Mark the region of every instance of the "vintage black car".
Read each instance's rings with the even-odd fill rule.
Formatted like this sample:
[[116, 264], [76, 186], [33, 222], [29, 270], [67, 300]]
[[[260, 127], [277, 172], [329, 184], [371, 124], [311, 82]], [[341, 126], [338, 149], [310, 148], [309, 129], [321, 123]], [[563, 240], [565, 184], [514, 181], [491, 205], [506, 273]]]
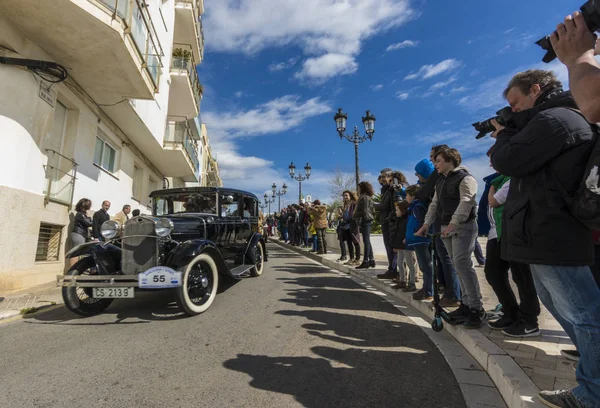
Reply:
[[67, 258], [81, 257], [65, 275], [57, 275], [57, 284], [62, 287], [62, 295], [67, 308], [78, 315], [89, 316], [103, 312], [115, 298], [132, 298], [138, 290], [176, 290], [178, 301], [184, 313], [190, 316], [199, 314], [207, 310], [214, 301], [220, 278], [225, 276], [234, 279], [262, 275], [267, 255], [264, 237], [259, 232], [258, 198], [253, 194], [235, 189], [205, 187], [159, 189], [151, 193], [152, 203], [152, 216], [142, 215], [130, 219], [122, 226], [114, 220], [106, 221], [100, 230], [106, 241], [84, 243], [68, 251]]

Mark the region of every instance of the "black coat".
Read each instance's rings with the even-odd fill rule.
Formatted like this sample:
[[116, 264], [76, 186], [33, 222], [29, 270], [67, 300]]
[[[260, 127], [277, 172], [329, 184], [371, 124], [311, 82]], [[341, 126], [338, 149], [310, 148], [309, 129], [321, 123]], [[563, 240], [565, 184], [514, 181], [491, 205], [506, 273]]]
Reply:
[[417, 193], [417, 199], [423, 201], [427, 206], [431, 201], [435, 192], [435, 187], [439, 178], [439, 174], [436, 169], [421, 187]]
[[73, 232], [83, 236], [84, 238], [88, 239], [89, 235], [89, 229], [93, 224], [92, 219], [87, 216], [85, 212], [77, 212], [74, 218]]
[[94, 213], [93, 217], [92, 236], [102, 241], [104, 240], [101, 234], [101, 227], [104, 222], [110, 220], [110, 216], [104, 210], [100, 209]]
[[402, 217], [398, 217], [394, 215], [390, 217], [390, 231], [391, 245], [393, 249], [407, 249], [406, 244], [402, 242], [405, 241], [408, 221], [408, 215]]
[[596, 136], [590, 124], [578, 113], [566, 108], [576, 106], [570, 95], [564, 95], [551, 100], [530, 119], [526, 119], [518, 129], [505, 129], [499, 133], [492, 159], [495, 169], [504, 175], [511, 177], [511, 185], [503, 213], [503, 224], [501, 244], [502, 256], [505, 260], [533, 264], [575, 266], [592, 265], [594, 257], [594, 250], [591, 231], [573, 217], [568, 209], [564, 194], [574, 194], [583, 179], [584, 169]]
[[377, 218], [378, 222], [382, 225], [388, 222], [388, 219], [391, 213], [394, 212], [394, 190], [390, 185], [386, 185], [382, 187], [381, 194], [381, 203], [375, 203], [375, 209], [378, 213]]

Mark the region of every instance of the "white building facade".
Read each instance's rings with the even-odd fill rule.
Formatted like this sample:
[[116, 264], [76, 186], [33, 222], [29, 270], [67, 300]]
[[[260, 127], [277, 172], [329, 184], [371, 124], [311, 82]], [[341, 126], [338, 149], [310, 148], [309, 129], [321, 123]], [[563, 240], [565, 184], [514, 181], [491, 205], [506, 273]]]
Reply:
[[[0, 137], [4, 147], [0, 152], [0, 294], [51, 281], [63, 271], [75, 202], [84, 197], [92, 201], [92, 213], [99, 209], [103, 199], [112, 202], [109, 214], [115, 215], [126, 203], [145, 214], [151, 211], [149, 193], [166, 185], [174, 187], [201, 182], [201, 124], [198, 118], [203, 93], [195, 67], [203, 60], [204, 43], [201, 20], [204, 7], [203, 0], [3, 0], [0, 4]], [[52, 62], [66, 68], [67, 78], [61, 78], [60, 69], [43, 62]]]

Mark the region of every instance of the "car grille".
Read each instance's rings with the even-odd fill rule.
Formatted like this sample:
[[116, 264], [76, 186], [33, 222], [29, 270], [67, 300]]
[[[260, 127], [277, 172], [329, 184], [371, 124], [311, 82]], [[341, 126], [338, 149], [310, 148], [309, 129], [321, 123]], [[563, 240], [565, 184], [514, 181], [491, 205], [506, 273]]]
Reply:
[[146, 271], [149, 268], [157, 265], [158, 255], [158, 247], [159, 241], [155, 234], [155, 224], [153, 220], [143, 217], [136, 217], [128, 221], [124, 224], [122, 251], [122, 269], [124, 274], [135, 274]]

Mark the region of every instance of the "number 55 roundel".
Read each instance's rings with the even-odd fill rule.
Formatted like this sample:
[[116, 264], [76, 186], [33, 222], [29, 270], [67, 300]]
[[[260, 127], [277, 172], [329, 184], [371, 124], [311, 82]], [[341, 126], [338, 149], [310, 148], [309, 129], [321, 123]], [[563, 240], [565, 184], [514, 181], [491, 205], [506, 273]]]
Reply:
[[181, 286], [182, 280], [182, 274], [170, 268], [163, 266], [157, 266], [151, 268], [144, 272], [138, 275], [138, 282], [139, 288], [152, 289], [172, 288]]

